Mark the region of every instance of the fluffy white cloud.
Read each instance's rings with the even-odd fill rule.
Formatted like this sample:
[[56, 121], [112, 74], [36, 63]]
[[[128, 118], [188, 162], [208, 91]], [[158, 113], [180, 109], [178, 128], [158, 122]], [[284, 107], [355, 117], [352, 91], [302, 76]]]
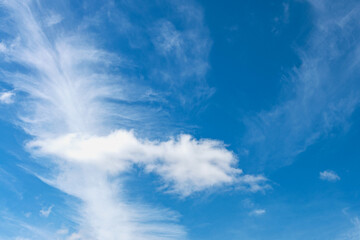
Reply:
[[28, 143], [28, 147], [37, 153], [62, 159], [66, 161], [95, 165], [100, 169], [113, 173], [125, 171], [129, 169], [134, 163], [144, 167], [145, 171], [159, 174], [163, 179], [166, 185], [171, 185], [169, 190], [180, 194], [186, 196], [194, 192], [203, 190], [207, 188], [230, 184], [249, 185], [249, 190], [254, 192], [262, 190], [264, 186], [258, 185], [267, 181], [262, 176], [242, 175], [242, 170], [236, 168], [237, 159], [233, 153], [225, 148], [221, 142], [208, 139], [197, 140], [188, 135], [181, 135], [176, 139], [172, 139], [163, 142], [138, 139], [132, 131], [118, 130], [106, 136], [85, 136], [77, 134], [70, 134], [54, 139], [39, 140]]
[[321, 180], [333, 182], [339, 181], [340, 179], [340, 178], [337, 174], [337, 173], [331, 170], [326, 170], [321, 172], [320, 172], [319, 176]]

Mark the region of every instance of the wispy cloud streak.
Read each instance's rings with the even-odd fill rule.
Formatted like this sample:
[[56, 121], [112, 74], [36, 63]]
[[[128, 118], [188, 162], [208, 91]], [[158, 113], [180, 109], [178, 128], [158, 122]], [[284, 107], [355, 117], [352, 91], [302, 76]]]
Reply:
[[333, 131], [341, 129], [346, 129], [349, 124], [349, 118], [359, 104], [359, 51], [360, 47], [359, 43], [360, 29], [357, 23], [360, 16], [358, 1], [339, 2], [335, 1], [309, 1], [314, 19], [314, 27], [309, 37], [307, 44], [297, 49], [302, 64], [291, 73], [280, 103], [276, 105], [270, 110], [265, 110], [245, 120], [248, 131], [245, 140], [255, 157], [263, 162], [270, 162], [274, 165], [280, 166], [291, 162], [300, 153], [304, 151], [322, 137], [326, 136]]

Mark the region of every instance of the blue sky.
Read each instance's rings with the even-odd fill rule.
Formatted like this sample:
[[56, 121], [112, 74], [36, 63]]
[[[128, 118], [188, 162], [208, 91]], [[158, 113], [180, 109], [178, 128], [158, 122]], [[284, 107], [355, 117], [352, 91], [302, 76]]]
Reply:
[[221, 1], [125, 1], [90, 1], [0, 0], [0, 240], [82, 240], [201, 239], [284, 240], [310, 239], [349, 240], [360, 239], [359, 143], [360, 139], [360, 43], [360, 4], [356, 1], [314, 0], [292, 1]]

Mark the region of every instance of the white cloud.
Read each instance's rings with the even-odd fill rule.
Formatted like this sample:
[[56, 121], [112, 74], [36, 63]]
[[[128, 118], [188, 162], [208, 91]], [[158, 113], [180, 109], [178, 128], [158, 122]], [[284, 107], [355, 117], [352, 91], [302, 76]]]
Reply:
[[137, 240], [146, 239], [184, 239], [186, 234], [184, 227], [177, 224], [178, 219], [178, 215], [169, 210], [146, 205], [140, 202], [128, 199], [125, 194], [126, 186], [121, 178], [114, 178], [103, 172], [96, 166], [79, 166], [75, 164], [62, 165], [63, 171], [54, 179], [44, 181], [46, 182], [68, 194], [69, 194], [81, 200], [84, 203], [73, 210], [80, 214], [74, 218], [79, 224], [78, 231], [74, 236], [81, 236], [80, 239], [133, 239]]
[[223, 185], [239, 184], [239, 187], [247, 188], [251, 191], [261, 191], [265, 187], [258, 184], [266, 182], [265, 178], [260, 176], [244, 175], [240, 177], [243, 172], [235, 167], [237, 160], [234, 154], [226, 149], [221, 142], [207, 139], [197, 140], [188, 135], [182, 135], [177, 138], [162, 142], [137, 139], [132, 131], [118, 130], [109, 135], [101, 137], [90, 137], [73, 134], [68, 135], [55, 139], [38, 140], [29, 143], [28, 147], [38, 153], [60, 158], [66, 161], [73, 161], [85, 164], [93, 164], [100, 168], [110, 172], [120, 172], [128, 170], [134, 163], [144, 167], [146, 172], [154, 172], [160, 175], [163, 179], [166, 185], [171, 185], [170, 190], [185, 196], [204, 189]]
[[250, 209], [254, 207], [255, 205], [253, 201], [251, 199], [247, 198], [243, 200], [242, 203], [243, 207], [246, 208], [250, 208]]
[[[12, 61], [32, 69], [31, 74], [26, 74], [6, 72], [6, 80], [21, 92], [29, 95], [22, 113], [21, 119], [23, 128], [34, 137], [43, 139], [51, 137], [55, 139], [70, 132], [76, 132], [80, 134], [94, 134], [106, 131], [114, 125], [108, 119], [114, 119], [113, 106], [103, 99], [127, 99], [122, 97], [123, 87], [121, 77], [102, 72], [111, 64], [119, 64], [119, 57], [98, 49], [79, 36], [60, 34], [60, 39], [54, 36], [54, 42], [49, 41], [44, 31], [34, 17], [32, 6], [28, 5], [31, 1], [5, 1], [3, 5], [9, 8], [8, 12], [17, 24], [13, 26], [21, 36], [7, 56]], [[182, 227], [174, 223], [175, 220], [170, 212], [164, 210], [133, 203], [129, 204], [125, 198], [123, 191], [118, 191], [122, 179], [117, 179], [115, 183], [110, 181], [108, 174], [101, 169], [85, 163], [79, 169], [76, 162], [60, 163], [53, 159], [59, 170], [59, 174], [54, 176], [55, 180], [48, 183], [81, 200], [83, 204], [73, 211], [80, 216], [74, 218], [74, 222], [78, 224], [80, 237], [75, 234], [69, 239], [116, 239], [120, 238], [126, 240], [149, 239], [183, 239], [185, 231]], [[47, 215], [51, 213], [51, 208], [42, 210], [43, 214]]]
[[156, 33], [153, 42], [155, 46], [162, 54], [168, 54], [172, 52], [176, 54], [181, 54], [183, 42], [182, 37], [180, 32], [176, 30], [174, 26], [171, 22], [163, 20], [156, 27]]
[[59, 23], [63, 20], [63, 17], [61, 15], [54, 13], [53, 13], [47, 18], [46, 19], [46, 25], [50, 27], [51, 26], [55, 25]]
[[6, 92], [0, 92], [0, 103], [6, 104], [10, 104], [14, 102], [14, 100], [13, 99], [15, 95], [14, 92], [8, 91]]
[[264, 209], [256, 209], [252, 211], [248, 214], [251, 216], [260, 216], [265, 214], [266, 212], [266, 210]]
[[352, 226], [348, 229], [344, 231], [345, 232], [341, 234], [335, 239], [338, 240], [356, 240], [360, 239], [360, 221], [358, 217], [355, 217], [351, 219]]
[[5, 52], [6, 52], [7, 48], [5, 44], [2, 42], [0, 42], [0, 53]]
[[[198, 7], [191, 1], [171, 1], [172, 8], [176, 10], [178, 18], [169, 17], [168, 19], [160, 19], [154, 22], [150, 28], [150, 39], [158, 54], [162, 55], [161, 68], [157, 68], [154, 72], [157, 78], [172, 83], [171, 90], [175, 96], [178, 96], [181, 103], [186, 106], [192, 105], [196, 105], [199, 100], [206, 99], [214, 93], [214, 89], [210, 88], [204, 79], [209, 67], [208, 59], [212, 43], [209, 37], [209, 32], [204, 23], [204, 15], [202, 9]], [[190, 82], [195, 86], [185, 91], [177, 91], [180, 88]], [[180, 18], [182, 22], [181, 26], [177, 23]]]
[[320, 172], [319, 176], [321, 180], [333, 182], [339, 181], [340, 179], [340, 178], [334, 171], [330, 170], [327, 170]]
[[[118, 56], [100, 49], [82, 35], [80, 29], [77, 35], [67, 34], [65, 30], [58, 35], [46, 32], [49, 28], [43, 29], [36, 18], [34, 6], [41, 8], [37, 1], [6, 0], [1, 1], [15, 24], [8, 27], [17, 30], [12, 50], [6, 53], [9, 60], [30, 69], [27, 73], [5, 72], [7, 83], [13, 85], [17, 91], [24, 92], [27, 97], [20, 117], [21, 125], [34, 139], [27, 144], [29, 151], [45, 157], [55, 165], [56, 174], [50, 175], [49, 179], [40, 178], [64, 192], [81, 200], [81, 204], [74, 209], [77, 215], [73, 217], [78, 229], [69, 239], [121, 239], [125, 240], [182, 239], [186, 238], [186, 229], [178, 223], [178, 215], [169, 210], [151, 206], [128, 199], [126, 193], [127, 187], [122, 177], [135, 164], [141, 167], [147, 172], [155, 173], [160, 176], [167, 191], [174, 192], [182, 196], [224, 185], [238, 187], [239, 190], [260, 191], [267, 187], [266, 178], [262, 176], [242, 175], [242, 171], [237, 168], [237, 158], [219, 141], [207, 139], [196, 140], [188, 135], [184, 135], [164, 141], [147, 139], [122, 128], [124, 122], [118, 120], [118, 114], [129, 121], [137, 120], [136, 116], [141, 115], [137, 109], [129, 109], [113, 103], [120, 100], [126, 103], [132, 102], [138, 93], [130, 94], [137, 85], [128, 81], [117, 71], [123, 60]], [[209, 46], [206, 42], [200, 46], [188, 49], [180, 55], [189, 59], [176, 58], [183, 68], [191, 67], [185, 75], [203, 76], [207, 65], [206, 58]], [[188, 42], [187, 47], [200, 38], [195, 28], [185, 34]], [[175, 37], [169, 48], [173, 49], [177, 48], [177, 41]], [[191, 6], [186, 6], [183, 13], [192, 14]], [[44, 216], [50, 214], [51, 208], [42, 210]], [[146, 120], [136, 126], [148, 125]], [[197, 14], [191, 15], [189, 19], [198, 18]]]
[[57, 229], [56, 234], [63, 235], [67, 235], [69, 232], [70, 231], [66, 228], [62, 228], [58, 230]]
[[248, 132], [244, 140], [254, 157], [262, 163], [269, 163], [272, 167], [285, 165], [291, 163], [298, 154], [304, 151], [322, 137], [326, 137], [333, 131], [341, 130], [346, 131], [349, 127], [352, 114], [358, 107], [360, 103], [360, 85], [358, 80], [360, 65], [360, 43], [354, 37], [354, 33], [360, 33], [360, 27], [356, 22], [360, 15], [360, 5], [358, 1], [350, 1], [345, 4], [338, 1], [322, 1], [315, 0], [310, 2], [313, 9], [313, 29], [310, 33], [306, 44], [296, 49], [302, 64], [293, 69], [284, 77], [286, 83], [281, 96], [275, 99], [282, 99], [281, 103], [277, 101], [272, 108], [261, 111], [255, 116], [244, 119]]
[[51, 206], [46, 209], [46, 208], [40, 210], [40, 215], [47, 218], [51, 213], [54, 206], [52, 204]]
[[[20, 218], [16, 217], [13, 213], [5, 211], [1, 211], [0, 217], [1, 225], [2, 229], [6, 229], [9, 231], [1, 232], [0, 234], [0, 238], [3, 239], [35, 240], [39, 240], [58, 239], [52, 230], [50, 230], [43, 224], [41, 225], [33, 220], [26, 219], [26, 222], [21, 216]], [[14, 233], [11, 235], [9, 237], [9, 233]], [[14, 232], [10, 232], [13, 228]]]
[[345, 239], [350, 240], [355, 240], [360, 238], [360, 219], [358, 217], [354, 217], [351, 221], [353, 225], [353, 229], [347, 234], [347, 238]]
[[74, 233], [70, 235], [66, 240], [81, 240], [84, 238], [80, 235], [82, 234], [76, 233]]
[[244, 174], [246, 175], [242, 175], [239, 179], [240, 184], [238, 186], [239, 189], [252, 192], [263, 192], [267, 189], [271, 189], [271, 186], [267, 183], [268, 179], [262, 175], [254, 175]]

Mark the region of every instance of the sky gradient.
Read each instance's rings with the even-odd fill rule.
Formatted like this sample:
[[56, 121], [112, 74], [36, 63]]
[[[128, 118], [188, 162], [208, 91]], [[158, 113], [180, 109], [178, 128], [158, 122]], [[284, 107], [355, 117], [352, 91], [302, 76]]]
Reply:
[[194, 1], [90, 0], [84, 1], [0, 0], [0, 240], [153, 240], [215, 240], [219, 239], [240, 240], [356, 240], [360, 239], [360, 166], [358, 162], [360, 155], [360, 80], [360, 5], [358, 1], [315, 0], [277, 1], [257, 0], [229, 1]]

